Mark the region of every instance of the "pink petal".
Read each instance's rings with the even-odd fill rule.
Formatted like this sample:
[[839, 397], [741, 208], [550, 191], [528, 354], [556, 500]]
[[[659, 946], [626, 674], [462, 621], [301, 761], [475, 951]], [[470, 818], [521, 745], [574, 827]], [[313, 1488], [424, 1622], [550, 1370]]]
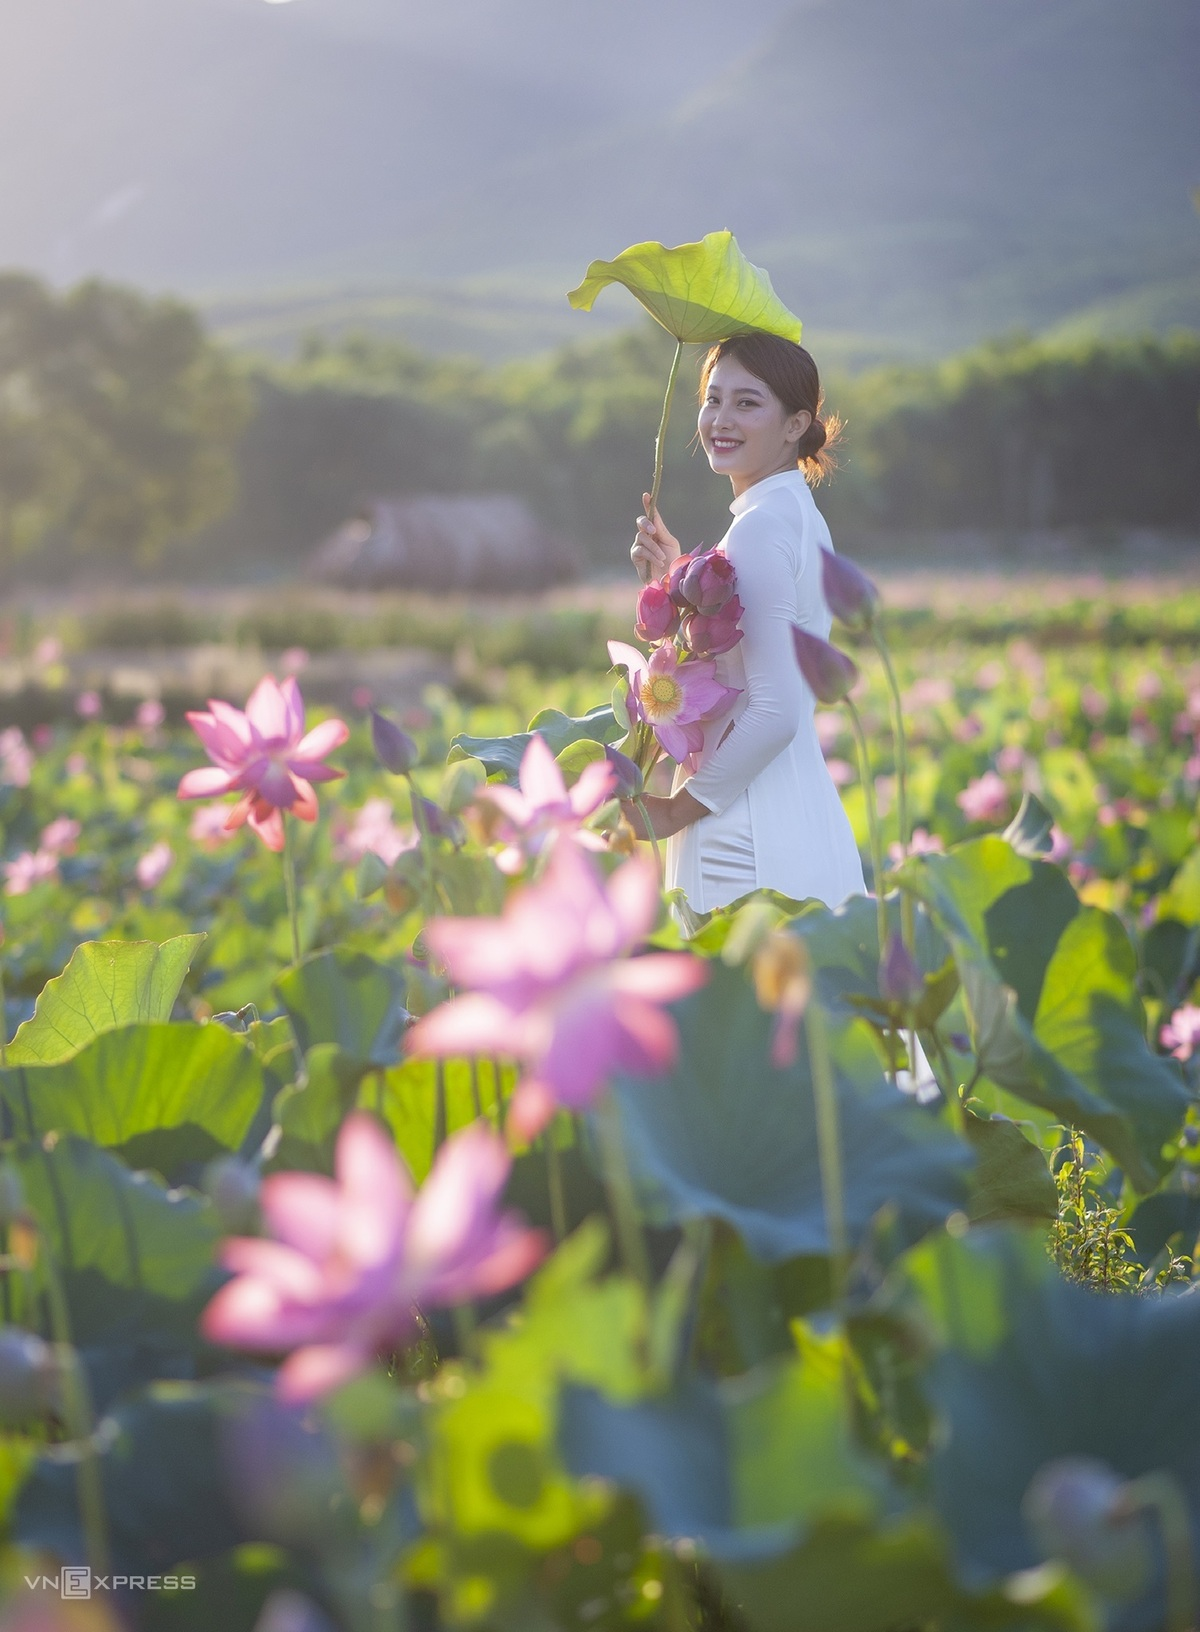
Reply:
[[319, 808], [316, 795], [309, 782], [298, 776], [293, 776], [295, 799], [291, 809], [293, 815], [301, 820], [311, 822], [317, 819]]
[[688, 737], [677, 722], [667, 722], [653, 725], [652, 729], [655, 736], [667, 754], [677, 762], [681, 762], [690, 749]]
[[[260, 816], [252, 802], [246, 815], [241, 816], [241, 821], [247, 821], [271, 851], [278, 853], [283, 851], [285, 844], [283, 817], [279, 810], [271, 807], [265, 816]], [[230, 827], [236, 826], [232, 815], [226, 825]], [[235, 807], [235, 816], [242, 807]]]
[[210, 758], [219, 764], [232, 768], [239, 766], [247, 751], [248, 743], [246, 739], [230, 730], [226, 724], [210, 713], [188, 712], [187, 717]]
[[296, 787], [292, 776], [285, 766], [275, 761], [267, 761], [256, 782], [255, 790], [261, 800], [279, 809], [290, 809], [296, 802]]
[[319, 1263], [331, 1255], [336, 1247], [339, 1210], [338, 1186], [322, 1175], [286, 1172], [271, 1175], [262, 1182], [260, 1204], [264, 1221], [272, 1237]]
[[506, 1123], [519, 1136], [527, 1140], [535, 1138], [552, 1118], [558, 1108], [558, 1103], [549, 1087], [538, 1078], [528, 1077], [520, 1081], [508, 1106]]
[[181, 778], [176, 797], [187, 799], [217, 796], [232, 791], [235, 786], [235, 778], [228, 772], [216, 766], [205, 766], [188, 772]]
[[412, 1196], [412, 1183], [390, 1139], [367, 1112], [352, 1112], [340, 1129], [335, 1150], [335, 1170], [341, 1194], [340, 1244], [357, 1265], [381, 1264], [396, 1252], [400, 1232], [408, 1213]]
[[624, 666], [627, 670], [631, 687], [635, 690], [638, 682], [647, 672], [648, 666], [645, 657], [633, 647], [620, 641], [611, 640], [606, 644], [612, 666]]
[[610, 989], [624, 996], [636, 997], [654, 1003], [671, 1002], [698, 989], [708, 982], [710, 971], [706, 961], [689, 953], [651, 953], [629, 959], [615, 965], [606, 973]]
[[350, 734], [348, 725], [340, 719], [334, 718], [323, 721], [312, 729], [298, 742], [294, 751], [294, 757], [314, 761], [320, 761], [347, 741]]
[[532, 814], [528, 803], [523, 794], [516, 789], [505, 785], [498, 785], [480, 790], [480, 796], [492, 802], [516, 825], [524, 826]]
[[340, 779], [346, 775], [345, 771], [313, 760], [290, 755], [284, 762], [288, 770], [297, 778], [322, 783]]
[[569, 793], [570, 807], [575, 816], [581, 818], [591, 814], [612, 795], [615, 782], [615, 771], [607, 760], [598, 760], [586, 766]]
[[686, 677], [677, 673], [679, 666], [679, 655], [673, 643], [665, 642], [654, 649], [647, 666], [648, 673], [653, 676], [665, 675], [674, 678], [678, 678], [682, 684]]
[[210, 715], [229, 735], [239, 745], [242, 751], [253, 749], [259, 746], [257, 736], [252, 723], [243, 711], [222, 700], [209, 698], [208, 705]]
[[288, 675], [280, 688], [284, 702], [287, 719], [287, 740], [291, 743], [298, 743], [304, 734], [305, 720], [305, 707], [298, 683], [294, 675]]
[[276, 744], [288, 742], [291, 738], [291, 723], [287, 701], [283, 692], [273, 676], [267, 674], [255, 687], [246, 705], [245, 715], [254, 729], [265, 742]]
[[512, 1162], [503, 1141], [487, 1127], [477, 1122], [450, 1138], [438, 1151], [432, 1170], [414, 1202], [406, 1229], [405, 1262], [436, 1272], [468, 1249], [475, 1234], [495, 1224], [494, 1207], [507, 1179]]
[[566, 798], [566, 789], [561, 770], [545, 740], [535, 732], [522, 757], [519, 774], [520, 790], [532, 807], [563, 803]]
[[349, 1345], [311, 1345], [297, 1350], [281, 1367], [276, 1378], [276, 1391], [278, 1398], [286, 1403], [304, 1403], [323, 1395], [367, 1369], [373, 1358], [360, 1349]]
[[324, 1287], [324, 1277], [309, 1259], [288, 1246], [275, 1241], [250, 1237], [232, 1237], [223, 1243], [218, 1257], [224, 1267], [261, 1285], [269, 1286], [274, 1296], [311, 1302], [320, 1297]]
[[491, 1234], [488, 1250], [468, 1263], [450, 1270], [430, 1285], [425, 1295], [427, 1301], [445, 1304], [491, 1295], [506, 1289], [527, 1276], [545, 1256], [550, 1244], [544, 1231], [527, 1228], [518, 1214], [509, 1214], [498, 1220]]
[[634, 856], [618, 868], [609, 878], [607, 888], [608, 898], [620, 928], [622, 952], [630, 950], [642, 940], [656, 922], [660, 908], [659, 874], [656, 866], [648, 857]]
[[496, 999], [481, 993], [458, 996], [439, 1006], [417, 1021], [407, 1034], [407, 1051], [415, 1055], [439, 1055], [508, 1053], [519, 1055], [522, 1051], [523, 1036], [521, 1023], [511, 1010]]

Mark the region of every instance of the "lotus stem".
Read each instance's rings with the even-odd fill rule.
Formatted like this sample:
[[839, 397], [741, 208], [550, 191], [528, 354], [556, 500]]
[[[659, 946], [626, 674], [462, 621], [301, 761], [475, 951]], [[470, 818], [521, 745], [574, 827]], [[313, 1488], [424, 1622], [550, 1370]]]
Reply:
[[291, 931], [293, 964], [298, 964], [301, 956], [295, 854], [294, 824], [285, 813], [283, 817], [284, 835], [283, 865], [285, 888]]
[[1196, 1575], [1188, 1507], [1175, 1478], [1165, 1471], [1156, 1471], [1130, 1481], [1122, 1494], [1122, 1507], [1126, 1512], [1142, 1511], [1153, 1514], [1158, 1518], [1166, 1564], [1166, 1609], [1165, 1632], [1196, 1632], [1198, 1604]]
[[105, 1574], [109, 1567], [108, 1529], [101, 1472], [94, 1437], [94, 1415], [86, 1373], [72, 1340], [69, 1310], [57, 1263], [44, 1231], [39, 1228], [40, 1250], [38, 1256], [44, 1271], [53, 1337], [63, 1366], [63, 1409], [68, 1433], [80, 1450], [76, 1483], [81, 1525], [89, 1564], [94, 1574]]
[[643, 795], [639, 795], [634, 798], [634, 803], [640, 814], [645, 825], [649, 841], [651, 845], [658, 871], [661, 886], [665, 878], [665, 869], [659, 841], [653, 827]]
[[427, 916], [436, 911], [436, 885], [432, 857], [429, 850], [429, 833], [425, 822], [420, 793], [410, 771], [406, 771], [404, 775], [409, 788], [410, 804], [413, 821], [418, 834], [420, 850], [426, 879], [427, 899], [425, 909]]
[[810, 999], [805, 1011], [804, 1022], [811, 1072], [816, 1119], [818, 1151], [827, 1234], [829, 1242], [833, 1304], [839, 1316], [843, 1315], [849, 1255], [849, 1246], [845, 1215], [843, 1170], [836, 1089], [825, 1017], [818, 1001]]
[[946, 1078], [943, 1091], [956, 1132], [965, 1137], [965, 1121], [966, 1113], [953, 1068], [948, 1055], [939, 1027], [935, 1024], [930, 1028], [936, 1052]]
[[7, 1032], [7, 1018], [6, 995], [2, 963], [0, 963], [0, 1068], [6, 1068], [8, 1063], [7, 1050], [8, 1045]]
[[606, 1186], [613, 1215], [621, 1254], [626, 1269], [643, 1287], [650, 1288], [651, 1281], [649, 1262], [621, 1131], [619, 1104], [610, 1088], [602, 1096], [596, 1107], [596, 1122]]
[[[907, 857], [911, 838], [908, 803], [908, 779], [907, 750], [902, 698], [886, 641], [876, 620], [871, 620], [871, 637], [882, 662], [888, 687], [896, 760], [898, 837], [902, 860]], [[901, 895], [901, 933], [903, 942], [910, 953], [915, 953], [915, 920], [913, 902], [906, 892]]]
[[546, 1147], [548, 1187], [552, 1230], [556, 1244], [560, 1244], [565, 1238], [568, 1230], [561, 1156], [554, 1134], [553, 1123], [546, 1130]]
[[861, 780], [865, 799], [877, 914], [877, 928], [880, 959], [885, 955], [888, 934], [886, 909], [883, 892], [883, 857], [874, 784], [871, 771], [869, 749], [860, 715], [850, 697], [843, 699], [849, 712], [855, 739]]
[[684, 343], [681, 338], [677, 343], [668, 379], [655, 446], [655, 465], [649, 505], [649, 518], [653, 521], [656, 517], [664, 463], [666, 433], [669, 421], [671, 405]]

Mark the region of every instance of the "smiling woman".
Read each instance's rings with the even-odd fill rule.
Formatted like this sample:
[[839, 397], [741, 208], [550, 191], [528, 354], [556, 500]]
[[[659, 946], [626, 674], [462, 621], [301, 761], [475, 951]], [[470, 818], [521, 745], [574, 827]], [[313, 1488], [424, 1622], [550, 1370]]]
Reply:
[[[791, 340], [763, 333], [734, 336], [710, 349], [701, 376], [698, 434], [712, 469], [731, 478], [733, 523], [718, 548], [735, 569], [744, 639], [715, 658], [717, 680], [736, 694], [729, 705], [703, 723], [704, 742], [693, 773], [680, 766], [670, 795], [644, 801], [657, 838], [667, 837], [667, 886], [681, 888], [694, 911], [711, 911], [756, 888], [771, 887], [797, 899], [816, 898], [833, 905], [866, 888], [853, 833], [823, 759], [814, 724], [814, 697], [797, 668], [791, 631], [798, 626], [825, 639], [832, 623], [821, 587], [821, 549], [832, 550], [829, 532], [809, 489], [829, 471], [838, 422], [822, 419], [819, 375], [810, 354]], [[657, 513], [640, 517], [631, 556], [645, 583], [666, 574], [681, 547]], [[639, 815], [631, 811], [636, 830], [645, 834]]]

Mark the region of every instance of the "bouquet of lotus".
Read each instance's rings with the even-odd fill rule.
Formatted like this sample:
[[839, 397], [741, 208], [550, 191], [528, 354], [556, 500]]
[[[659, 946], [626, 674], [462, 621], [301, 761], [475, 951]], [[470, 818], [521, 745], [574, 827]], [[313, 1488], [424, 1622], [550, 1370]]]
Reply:
[[614, 709], [629, 728], [620, 750], [635, 763], [645, 780], [663, 752], [692, 772], [703, 744], [703, 723], [720, 713], [739, 692], [717, 680], [715, 657], [732, 649], [743, 637], [738, 625], [743, 609], [736, 593], [735, 569], [718, 548], [677, 557], [666, 577], [646, 584], [638, 597], [635, 626], [638, 637], [653, 646], [649, 658], [627, 643], [610, 641], [607, 648], [614, 665], [625, 668], [627, 676], [614, 693]]

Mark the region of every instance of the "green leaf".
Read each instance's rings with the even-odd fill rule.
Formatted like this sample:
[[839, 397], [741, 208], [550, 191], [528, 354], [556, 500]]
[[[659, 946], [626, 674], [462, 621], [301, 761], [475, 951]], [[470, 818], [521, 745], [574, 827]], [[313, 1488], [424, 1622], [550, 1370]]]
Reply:
[[620, 283], [680, 342], [711, 344], [742, 332], [765, 331], [799, 343], [803, 324], [777, 299], [766, 272], [746, 261], [731, 232], [708, 233], [701, 241], [670, 248], [653, 241], [630, 246], [612, 261], [592, 261], [581, 284], [566, 297], [575, 309], [590, 310], [599, 292], [611, 283]]
[[[100, 1407], [135, 1380], [187, 1367], [200, 1342], [195, 1328], [201, 1310], [223, 1278], [213, 1259], [220, 1228], [210, 1205], [191, 1193], [168, 1189], [150, 1173], [131, 1173], [120, 1161], [78, 1137], [66, 1136], [49, 1145], [18, 1146], [13, 1154], [31, 1211], [46, 1236], [61, 1275], [73, 1339], [87, 1363], [93, 1394]], [[44, 1303], [43, 1270], [40, 1265], [32, 1272], [40, 1303]], [[38, 1324], [32, 1310], [25, 1324]]]
[[1118, 918], [1095, 907], [1083, 907], [1059, 868], [1018, 855], [1002, 838], [988, 836], [958, 846], [944, 856], [912, 857], [898, 873], [900, 883], [930, 909], [954, 948], [972, 1040], [982, 1067], [990, 1081], [1095, 1138], [1114, 1156], [1140, 1191], [1153, 1189], [1168, 1164], [1162, 1150], [1176, 1135], [1191, 1098], [1175, 1064], [1156, 1056], [1146, 1043], [1134, 948]]
[[264, 1075], [256, 1055], [244, 1038], [218, 1025], [155, 1023], [101, 1033], [67, 1061], [12, 1067], [0, 1072], [0, 1094], [10, 1108], [19, 1136], [37, 1140], [50, 1133], [75, 1133], [117, 1153], [129, 1166], [154, 1168], [168, 1178], [179, 1178], [184, 1167], [239, 1148], [264, 1097]]
[[[616, 1079], [628, 1156], [656, 1220], [674, 1222], [705, 1216], [723, 1218], [739, 1231], [753, 1254], [770, 1261], [828, 1251], [812, 1084], [805, 1039], [801, 1036], [794, 1065], [778, 1070], [769, 1061], [774, 1018], [760, 1010], [744, 973], [714, 962], [706, 988], [672, 1007], [680, 1032], [680, 1055], [671, 1075], [658, 1079]], [[852, 1241], [860, 1241], [880, 1207], [895, 1207], [899, 1236], [910, 1241], [965, 1206], [970, 1153], [962, 1143], [886, 1081], [872, 1034], [863, 1020], [838, 1023], [828, 1022], [838, 1098], [846, 1220]]]
[[[879, 990], [880, 953], [876, 904], [872, 897], [851, 897], [835, 911], [817, 904], [803, 910], [788, 927], [809, 946], [817, 989], [824, 1003], [848, 1016], [859, 1013], [893, 1021], [899, 1016], [895, 1005], [883, 1000]], [[914, 956], [924, 973], [925, 989], [914, 1014], [918, 1027], [934, 1026], [959, 987], [949, 943], [927, 912], [918, 907], [914, 915]], [[889, 933], [898, 932], [901, 926], [900, 897], [895, 893], [885, 901]]]
[[994, 1222], [1007, 1219], [1052, 1220], [1058, 1215], [1057, 1190], [1042, 1150], [1028, 1139], [1017, 1124], [1005, 1116], [980, 1117], [968, 1110], [964, 1114], [966, 1136], [977, 1154], [969, 1216], [976, 1223]]
[[[1049, 1263], [1039, 1240], [1015, 1240], [1010, 1232], [972, 1232], [960, 1239], [933, 1237], [913, 1252], [909, 1267], [927, 1308], [936, 1303], [943, 1347], [928, 1383], [931, 1401], [943, 1424], [930, 1464], [935, 1501], [954, 1542], [961, 1577], [977, 1583], [1032, 1567], [1040, 1562], [1021, 1516], [1021, 1502], [1034, 1474], [1048, 1462], [1064, 1456], [1096, 1458], [1127, 1480], [1156, 1469], [1172, 1476], [1189, 1510], [1194, 1549], [1200, 1537], [1200, 1399], [1194, 1385], [1194, 1359], [1200, 1339], [1200, 1307], [1194, 1299], [1117, 1296], [1094, 1293], [1064, 1281]], [[1150, 1593], [1115, 1623], [1128, 1629], [1162, 1626], [1161, 1606]]]
[[593, 741], [603, 744], [616, 742], [624, 732], [609, 703], [597, 706], [581, 717], [569, 716], [556, 709], [544, 709], [536, 715], [525, 732], [489, 738], [459, 734], [452, 739], [447, 759], [452, 762], [472, 757], [481, 761], [490, 776], [499, 773], [509, 782], [517, 781], [521, 759], [534, 733], [542, 736], [556, 757], [576, 741]]
[[563, 775], [565, 783], [569, 786], [574, 784], [587, 766], [604, 758], [604, 747], [601, 743], [590, 740], [580, 740], [571, 744], [555, 757]]
[[64, 1060], [102, 1031], [138, 1022], [168, 1021], [190, 963], [205, 938], [203, 934], [179, 936], [160, 945], [150, 941], [87, 942], [77, 947], [63, 973], [49, 981], [38, 998], [33, 1016], [20, 1027], [6, 1051], [9, 1065]]
[[316, 1044], [335, 1043], [343, 1055], [369, 1069], [393, 1065], [400, 1059], [404, 1032], [411, 1018], [404, 1004], [405, 980], [401, 969], [379, 963], [362, 953], [337, 948], [309, 957], [277, 979], [276, 987], [293, 1025], [301, 1052], [306, 1054]]

